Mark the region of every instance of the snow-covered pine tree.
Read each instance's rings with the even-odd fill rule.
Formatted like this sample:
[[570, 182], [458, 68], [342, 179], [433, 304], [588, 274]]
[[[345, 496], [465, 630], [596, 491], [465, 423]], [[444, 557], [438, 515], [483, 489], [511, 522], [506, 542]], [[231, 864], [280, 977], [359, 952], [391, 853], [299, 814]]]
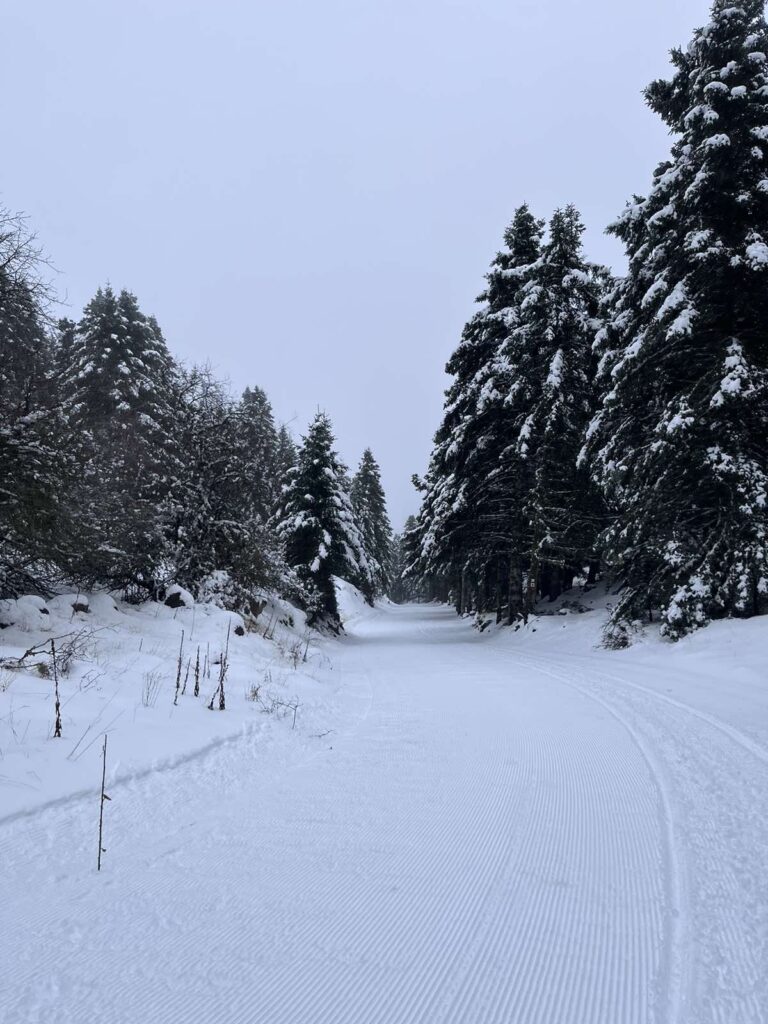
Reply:
[[47, 293], [40, 276], [41, 255], [23, 219], [0, 206], [0, 597], [32, 592], [45, 593], [58, 578], [69, 546], [67, 487], [74, 470], [71, 447], [56, 393], [53, 348], [46, 330]]
[[164, 501], [171, 489], [171, 480], [178, 468], [178, 455], [174, 443], [174, 365], [156, 321], [142, 313], [134, 296], [125, 290], [118, 295], [110, 287], [100, 289], [85, 309], [70, 346], [70, 363], [63, 375], [62, 386], [72, 425], [79, 431], [87, 449], [79, 498], [81, 518], [93, 536], [83, 554], [82, 575], [96, 581], [126, 587], [138, 593], [152, 592], [162, 583], [166, 528]]
[[241, 485], [252, 506], [253, 514], [266, 523], [274, 510], [280, 487], [278, 464], [278, 438], [271, 405], [264, 391], [258, 387], [245, 387], [237, 412], [237, 456], [240, 461]]
[[423, 576], [441, 575], [452, 580], [458, 610], [463, 610], [469, 602], [468, 592], [471, 587], [481, 604], [492, 591], [498, 604], [504, 594], [519, 530], [514, 522], [515, 498], [507, 482], [499, 488], [500, 458], [509, 443], [510, 416], [505, 404], [510, 368], [500, 352], [517, 320], [526, 270], [538, 257], [543, 226], [524, 204], [517, 210], [504, 236], [505, 247], [497, 254], [486, 277], [487, 287], [477, 300], [481, 306], [463, 330], [462, 341], [445, 368], [455, 378], [447, 392], [443, 420], [437, 433], [426, 481], [419, 528], [422, 538], [420, 565]]
[[297, 464], [297, 449], [287, 425], [282, 424], [278, 430], [276, 451], [275, 468], [277, 485], [276, 490], [276, 502], [279, 503], [283, 485], [287, 475]]
[[555, 596], [571, 585], [574, 576], [592, 555], [597, 531], [597, 502], [587, 473], [576, 465], [584, 433], [594, 409], [592, 344], [605, 271], [585, 262], [582, 252], [583, 223], [574, 206], [555, 211], [541, 255], [526, 275], [518, 318], [500, 354], [511, 382], [504, 401], [511, 419], [509, 441], [499, 478], [518, 502], [526, 546], [526, 606], [529, 610], [539, 595]]
[[658, 170], [649, 199], [633, 203], [612, 230], [626, 242], [630, 260], [628, 280], [616, 291], [610, 337], [601, 339], [606, 387], [601, 409], [590, 427], [585, 455], [618, 518], [606, 536], [606, 554], [625, 590], [613, 617], [613, 641], [618, 642], [627, 622], [660, 610], [663, 632], [674, 639], [720, 615], [750, 615], [765, 609], [768, 596], [766, 549], [768, 470], [768, 344], [764, 325], [768, 319], [768, 37], [762, 0], [716, 0], [709, 25], [696, 31], [688, 49], [671, 54], [676, 72], [670, 81], [655, 81], [646, 91], [647, 101], [677, 137], [669, 161]]
[[243, 440], [242, 403], [235, 403], [222, 383], [206, 368], [195, 368], [178, 374], [183, 399], [176, 405], [175, 440], [184, 460], [174, 480], [167, 531], [169, 575], [202, 600], [213, 600], [224, 606], [248, 612], [256, 595], [280, 585], [283, 569], [276, 539], [267, 527], [258, 502], [262, 492], [253, 492], [261, 483], [252, 450], [244, 453]]
[[0, 273], [0, 598], [26, 592], [44, 592], [56, 574], [55, 565], [60, 540], [59, 519], [67, 456], [63, 450], [60, 417], [50, 403], [50, 352], [33, 293], [25, 283], [13, 282]]
[[418, 562], [418, 555], [420, 544], [418, 521], [416, 516], [411, 515], [406, 518], [402, 533], [392, 535], [391, 582], [388, 595], [394, 602], [399, 603], [422, 600], [445, 600], [445, 595], [434, 592], [432, 579], [423, 577], [411, 571], [411, 567]]
[[362, 537], [369, 566], [372, 591], [369, 597], [374, 598], [387, 592], [391, 577], [391, 559], [392, 529], [387, 512], [385, 495], [381, 481], [380, 469], [371, 451], [368, 447], [363, 453], [358, 470], [353, 479], [350, 493], [353, 507]]
[[313, 598], [309, 609], [312, 620], [323, 619], [336, 629], [340, 626], [339, 615], [333, 576], [341, 577], [369, 592], [371, 584], [363, 539], [357, 525], [346, 481], [346, 469], [334, 449], [335, 442], [330, 419], [320, 412], [312, 422], [298, 452], [296, 467], [289, 471], [274, 521], [289, 566], [295, 570]]

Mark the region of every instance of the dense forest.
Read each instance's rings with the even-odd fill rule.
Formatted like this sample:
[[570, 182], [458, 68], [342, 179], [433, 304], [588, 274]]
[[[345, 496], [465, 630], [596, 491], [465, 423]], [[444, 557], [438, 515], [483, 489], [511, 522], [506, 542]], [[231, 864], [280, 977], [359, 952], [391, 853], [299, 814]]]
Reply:
[[133, 293], [100, 287], [78, 321], [51, 319], [52, 298], [45, 284], [45, 264], [23, 217], [0, 210], [0, 597], [52, 593], [62, 584], [118, 590], [129, 600], [163, 599], [173, 584], [195, 597], [245, 612], [257, 606], [263, 591], [275, 590], [309, 612], [311, 621], [339, 626], [332, 576], [339, 575], [355, 583], [371, 602], [386, 590], [390, 579], [391, 535], [378, 464], [367, 449], [353, 478], [337, 455], [330, 420], [319, 413], [297, 448], [286, 426], [277, 424], [266, 393], [255, 385], [236, 397], [207, 367], [185, 367], [172, 358], [156, 319], [142, 311]]
[[589, 261], [582, 249], [583, 222], [573, 205], [558, 209], [547, 226], [525, 204], [517, 210], [487, 275], [487, 285], [446, 369], [453, 378], [426, 477], [416, 484], [423, 493], [420, 515], [403, 542], [410, 579], [430, 596], [454, 601], [458, 611], [494, 611], [500, 621], [526, 617], [541, 598], [554, 598], [577, 581], [606, 577], [619, 593], [605, 637], [609, 645], [624, 646], [639, 622], [659, 620], [663, 633], [674, 640], [718, 617], [755, 615], [768, 609], [767, 541], [768, 417], [768, 43], [763, 0], [715, 1], [709, 25], [696, 31], [687, 49], [673, 51], [674, 76], [648, 86], [644, 97], [675, 137], [669, 157], [658, 167], [646, 197], [635, 196], [609, 230], [625, 244], [629, 272], [619, 279]]

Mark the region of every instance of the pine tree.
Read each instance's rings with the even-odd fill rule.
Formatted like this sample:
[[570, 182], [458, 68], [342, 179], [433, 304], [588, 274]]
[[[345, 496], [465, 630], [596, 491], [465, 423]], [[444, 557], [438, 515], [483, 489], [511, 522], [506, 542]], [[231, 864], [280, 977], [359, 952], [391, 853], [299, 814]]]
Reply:
[[171, 480], [178, 467], [178, 455], [174, 443], [174, 366], [156, 321], [142, 313], [134, 296], [124, 290], [118, 297], [110, 287], [99, 291], [87, 306], [71, 342], [69, 365], [63, 375], [62, 388], [69, 408], [70, 422], [80, 433], [87, 452], [79, 498], [84, 529], [92, 534], [80, 571], [94, 581], [132, 588], [137, 594], [155, 591], [162, 584], [165, 534], [164, 501], [171, 489]]
[[417, 516], [409, 515], [406, 520], [402, 532], [393, 535], [391, 547], [391, 580], [388, 595], [394, 603], [404, 603], [423, 599], [429, 600], [436, 596], [430, 590], [429, 581], [423, 579], [410, 571], [413, 564], [417, 562], [420, 542]]
[[[167, 537], [169, 575], [202, 600], [214, 600], [223, 606], [248, 612], [257, 594], [280, 585], [283, 569], [275, 539], [265, 525], [262, 502], [269, 498], [272, 481], [254, 460], [254, 449], [245, 444], [250, 434], [244, 432], [242, 402], [236, 403], [208, 368], [194, 368], [179, 375], [183, 401], [178, 403], [174, 438], [184, 457], [173, 484]], [[264, 396], [260, 417], [269, 424], [268, 405]], [[258, 419], [252, 415], [246, 425], [253, 429]]]
[[266, 523], [274, 510], [279, 491], [278, 468], [278, 438], [271, 406], [265, 392], [259, 387], [245, 388], [239, 405], [237, 420], [237, 456], [241, 463], [242, 487], [250, 499], [253, 514]]
[[297, 464], [297, 449], [287, 425], [283, 424], [278, 430], [275, 461], [276, 495], [276, 502], [279, 503], [283, 485], [287, 475]]
[[613, 617], [614, 639], [620, 641], [626, 622], [660, 609], [664, 632], [674, 639], [718, 616], [755, 614], [766, 607], [766, 491], [768, 487], [768, 345], [764, 328], [768, 311], [768, 37], [762, 0], [716, 0], [709, 25], [696, 31], [688, 49], [671, 54], [676, 72], [670, 81], [655, 81], [646, 91], [647, 102], [677, 136], [669, 160], [658, 169], [648, 199], [634, 202], [612, 230], [625, 242], [630, 260], [628, 279], [615, 290], [609, 327], [601, 337], [603, 404], [589, 431], [585, 455], [618, 518], [605, 536], [606, 554], [625, 589]]
[[584, 431], [594, 410], [592, 341], [597, 325], [597, 315], [604, 272], [586, 263], [582, 254], [583, 222], [573, 206], [554, 212], [541, 256], [531, 268], [524, 285], [519, 317], [501, 353], [510, 378], [505, 404], [511, 419], [508, 447], [504, 455], [500, 481], [509, 481], [518, 501], [528, 552], [526, 563], [528, 610], [541, 593], [554, 597], [569, 586], [590, 555], [597, 531], [595, 500], [586, 471], [576, 466]]
[[504, 236], [505, 247], [497, 254], [486, 277], [487, 287], [477, 300], [481, 306], [464, 329], [461, 343], [445, 368], [455, 378], [447, 392], [443, 421], [436, 435], [420, 517], [422, 575], [439, 574], [452, 580], [457, 606], [461, 611], [466, 604], [465, 591], [468, 577], [475, 583], [490, 567], [494, 577], [509, 570], [511, 547], [515, 545], [514, 496], [509, 490], [509, 481], [501, 490], [498, 485], [502, 454], [508, 445], [509, 415], [505, 406], [509, 368], [500, 353], [518, 319], [525, 270], [537, 259], [543, 226], [524, 204], [518, 209]]
[[380, 469], [371, 451], [368, 447], [364, 452], [358, 470], [353, 479], [350, 492], [353, 507], [362, 536], [371, 578], [371, 586], [369, 597], [373, 599], [387, 592], [390, 583], [392, 531], [386, 508], [386, 500], [381, 480]]
[[370, 572], [365, 555], [363, 539], [357, 526], [346, 481], [346, 470], [334, 449], [335, 442], [330, 421], [325, 414], [318, 414], [310, 426], [298, 453], [297, 464], [289, 473], [275, 518], [276, 529], [283, 546], [287, 563], [296, 571], [313, 598], [309, 609], [313, 620], [324, 619], [335, 629], [340, 623], [333, 576], [346, 579], [367, 591], [370, 587]]
[[422, 539], [421, 572], [451, 574], [457, 611], [494, 606], [499, 620], [506, 604], [509, 619], [530, 609], [542, 591], [553, 597], [568, 585], [590, 554], [596, 531], [595, 497], [586, 473], [575, 464], [583, 432], [593, 408], [591, 343], [604, 271], [586, 263], [581, 252], [582, 223], [573, 206], [555, 213], [542, 249], [543, 224], [523, 205], [505, 234], [506, 247], [493, 263], [481, 308], [465, 329], [462, 343], [447, 367], [456, 377], [447, 394], [446, 409], [427, 475], [419, 528]]
[[73, 468], [65, 425], [57, 399], [53, 369], [53, 350], [45, 328], [46, 292], [38, 274], [42, 258], [23, 219], [0, 207], [0, 598], [27, 592], [47, 593], [58, 576], [68, 543], [65, 493]]

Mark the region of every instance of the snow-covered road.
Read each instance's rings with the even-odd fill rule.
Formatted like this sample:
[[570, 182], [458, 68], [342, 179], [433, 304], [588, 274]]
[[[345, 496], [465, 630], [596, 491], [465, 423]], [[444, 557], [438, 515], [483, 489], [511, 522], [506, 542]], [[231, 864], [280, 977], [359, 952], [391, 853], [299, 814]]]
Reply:
[[105, 870], [97, 877], [93, 862], [97, 804], [76, 798], [0, 825], [3, 888], [0, 936], [0, 1019], [6, 1024], [258, 1024], [754, 1024], [768, 1020], [768, 750], [757, 735], [708, 704], [669, 695], [656, 674], [645, 677], [624, 657], [557, 654], [480, 635], [443, 608], [411, 606], [381, 609], [356, 622], [334, 655], [333, 684], [345, 693], [346, 718], [326, 737], [284, 733], [285, 745], [262, 749], [260, 732], [247, 733], [171, 770], [153, 772], [117, 788], [108, 811]]

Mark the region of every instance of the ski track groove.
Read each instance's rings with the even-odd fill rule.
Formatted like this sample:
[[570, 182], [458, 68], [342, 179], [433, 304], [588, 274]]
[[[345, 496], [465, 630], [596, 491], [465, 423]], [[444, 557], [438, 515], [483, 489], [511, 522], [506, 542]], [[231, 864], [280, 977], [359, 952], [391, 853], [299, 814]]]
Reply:
[[[12, 868], [32, 859], [40, 890], [12, 937], [0, 928], [0, 1016], [8, 1024], [212, 1024], [483, 1024], [755, 1024], [762, 1021], [757, 981], [748, 963], [734, 975], [742, 991], [755, 990], [735, 1017], [732, 1003], [703, 996], [698, 1007], [689, 1005], [683, 946], [689, 946], [688, 880], [675, 829], [681, 795], [672, 786], [674, 771], [632, 711], [545, 662], [463, 638], [455, 619], [433, 609], [413, 608], [373, 614], [359, 625], [364, 634], [341, 647], [336, 676], [349, 692], [356, 713], [318, 749], [272, 767], [260, 751], [261, 735], [245, 736], [167, 771], [128, 780], [110, 811], [107, 869], [99, 878], [89, 869], [96, 804], [52, 805], [32, 817], [0, 823], [0, 855]], [[733, 950], [744, 949], [738, 921], [734, 915], [726, 921]], [[527, 670], [516, 675], [500, 669], [500, 657]], [[42, 972], [37, 939], [50, 937]], [[715, 851], [710, 870], [724, 871]], [[9, 890], [20, 896], [11, 870]]]
[[[683, 763], [687, 772], [674, 783], [667, 782], [667, 790], [675, 789], [675, 806], [669, 803], [667, 813], [687, 822], [685, 840], [687, 867], [680, 874], [686, 889], [685, 921], [674, 920], [684, 947], [699, 952], [698, 978], [694, 978], [692, 966], [679, 961], [678, 1009], [696, 1001], [706, 1007], [695, 1020], [768, 1022], [768, 988], [764, 964], [768, 961], [768, 931], [759, 916], [768, 896], [759, 853], [768, 854], [764, 836], [756, 839], [753, 865], [740, 865], [738, 876], [732, 868], [738, 861], [730, 847], [735, 826], [741, 831], [754, 815], [754, 792], [744, 791], [750, 776], [733, 763], [732, 757], [699, 737], [697, 742], [665, 718], [655, 721], [648, 716], [648, 704], [637, 706], [637, 696], [651, 698], [651, 706], [668, 705], [699, 721], [762, 763], [766, 761], [766, 751], [749, 737], [714, 716], [614, 674], [592, 671], [578, 683], [561, 663], [558, 672], [547, 658], [545, 669], [540, 658], [514, 651], [514, 659], [538, 671], [548, 672], [566, 684], [593, 697], [624, 719], [628, 710], [651, 737], [651, 746], [659, 751], [668, 780]], [[706, 782], [711, 779], [723, 780], [729, 792], [720, 805], [706, 810]], [[739, 808], [738, 826], [731, 825], [724, 842], [720, 819], [724, 808]], [[764, 777], [760, 791], [765, 815], [768, 811]], [[602, 683], [610, 699], [595, 694], [594, 685]], [[624, 699], [626, 707], [619, 714], [615, 701]], [[697, 758], [699, 771], [691, 773], [690, 765]], [[762, 996], [754, 994], [762, 977]], [[680, 865], [684, 859], [678, 851], [677, 860]], [[696, 900], [690, 896], [695, 886]], [[503, 658], [506, 652], [495, 650]]]
[[760, 744], [740, 730], [719, 718], [677, 699], [622, 677], [606, 673], [602, 669], [595, 676], [600, 679], [613, 682], [642, 693], [652, 698], [684, 711], [716, 729], [761, 761], [768, 764], [768, 749]]

